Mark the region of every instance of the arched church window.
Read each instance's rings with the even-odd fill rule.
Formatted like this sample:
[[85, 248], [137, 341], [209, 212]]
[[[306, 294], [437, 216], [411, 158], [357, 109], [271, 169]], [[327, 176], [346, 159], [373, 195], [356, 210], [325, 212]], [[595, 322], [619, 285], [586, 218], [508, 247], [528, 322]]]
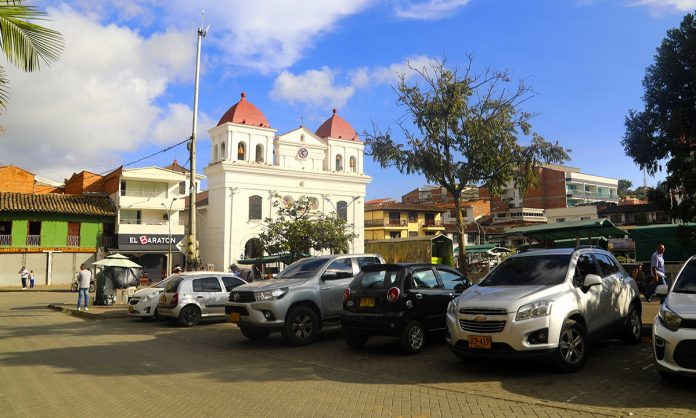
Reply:
[[244, 161], [246, 160], [246, 146], [245, 142], [240, 142], [238, 146], [237, 153], [237, 160]]
[[262, 217], [262, 200], [261, 196], [255, 195], [250, 197], [249, 198], [249, 220], [260, 220]]
[[252, 238], [246, 242], [244, 252], [244, 258], [257, 258], [263, 256], [262, 246], [261, 242], [259, 238]]
[[221, 160], [225, 160], [227, 159], [226, 148], [225, 142], [222, 142], [220, 146], [221, 148], [221, 153], [220, 158]]
[[349, 160], [349, 164], [350, 170], [351, 172], [355, 173], [357, 168], [356, 165], [356, 158], [353, 156], [351, 156]]
[[263, 163], [264, 161], [264, 148], [262, 144], [257, 144], [256, 146], [255, 153], [256, 153], [255, 157], [255, 161], [259, 163]]
[[336, 157], [335, 166], [335, 171], [343, 171], [343, 164], [342, 157], [339, 153]]
[[336, 206], [337, 210], [337, 214], [340, 219], [347, 220], [347, 202], [345, 201], [338, 201]]

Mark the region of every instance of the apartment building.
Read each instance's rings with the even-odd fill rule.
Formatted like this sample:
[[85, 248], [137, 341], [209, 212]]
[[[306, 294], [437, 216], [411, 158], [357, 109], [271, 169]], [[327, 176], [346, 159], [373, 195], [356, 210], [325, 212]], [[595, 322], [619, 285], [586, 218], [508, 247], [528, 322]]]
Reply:
[[366, 202], [365, 207], [365, 241], [387, 239], [417, 237], [445, 232], [445, 226], [442, 220], [442, 210], [433, 205], [421, 204], [412, 204], [397, 202], [392, 199], [379, 199]]

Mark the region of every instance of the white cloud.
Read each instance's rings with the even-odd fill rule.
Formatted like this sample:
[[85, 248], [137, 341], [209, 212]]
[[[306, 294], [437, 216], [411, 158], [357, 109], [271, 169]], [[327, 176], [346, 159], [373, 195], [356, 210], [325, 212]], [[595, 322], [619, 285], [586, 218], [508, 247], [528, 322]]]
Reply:
[[696, 0], [634, 0], [628, 4], [632, 6], [647, 6], [655, 12], [667, 11], [686, 12], [696, 10]]
[[[195, 47], [187, 34], [171, 30], [145, 37], [130, 29], [114, 25], [102, 26], [91, 18], [79, 14], [65, 6], [49, 10], [52, 21], [50, 25], [60, 31], [65, 39], [65, 49], [59, 61], [34, 73], [27, 74], [6, 65], [11, 91], [8, 108], [0, 121], [6, 132], [0, 138], [0, 159], [15, 164], [46, 177], [63, 178], [75, 171], [86, 169], [100, 171], [120, 164], [119, 153], [138, 150], [155, 136], [158, 141], [165, 141], [168, 133], [159, 128], [161, 118], [180, 118], [184, 109], [175, 106], [163, 111], [156, 102], [172, 83], [189, 80], [193, 74]], [[170, 53], [171, 45], [177, 45], [177, 54]], [[178, 134], [169, 139], [174, 142], [183, 136]]]
[[[166, 112], [162, 112], [161, 117], [152, 130], [151, 139], [158, 143], [165, 144], [172, 144], [183, 140], [191, 136], [192, 116], [193, 112], [191, 107], [184, 104], [174, 103], [168, 105]], [[211, 127], [217, 125], [215, 121], [205, 113], [199, 112], [197, 123], [197, 137], [201, 139], [205, 138], [205, 131]]]
[[342, 108], [357, 90], [367, 88], [371, 86], [383, 84], [395, 85], [399, 80], [399, 75], [403, 73], [408, 81], [417, 74], [415, 70], [426, 71], [437, 61], [431, 57], [420, 55], [407, 58], [403, 61], [388, 66], [368, 67], [362, 67], [343, 72], [331, 69], [325, 66], [318, 70], [309, 70], [297, 75], [284, 71], [276, 78], [273, 89], [270, 94], [273, 99], [293, 104], [304, 104], [313, 107], [333, 107]]
[[449, 17], [459, 8], [468, 4], [471, 0], [428, 0], [422, 1], [402, 0], [396, 8], [396, 15], [405, 19], [428, 20], [437, 20]]
[[283, 71], [275, 80], [273, 89], [270, 94], [272, 98], [293, 104], [304, 103], [316, 107], [335, 107], [342, 108], [350, 97], [354, 94], [355, 88], [351, 86], [345, 86], [338, 85], [335, 81], [334, 72], [327, 67], [323, 67], [319, 70], [309, 70], [299, 75], [295, 75], [287, 71]]

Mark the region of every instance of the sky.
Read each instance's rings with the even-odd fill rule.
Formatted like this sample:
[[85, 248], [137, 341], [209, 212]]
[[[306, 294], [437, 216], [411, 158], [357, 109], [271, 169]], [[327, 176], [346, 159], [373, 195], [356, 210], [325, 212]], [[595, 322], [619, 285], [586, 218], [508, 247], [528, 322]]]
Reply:
[[[630, 109], [642, 109], [642, 78], [667, 30], [677, 26], [685, 14], [696, 10], [696, 0], [311, 0], [198, 0], [133, 0], [67, 1], [38, 0], [29, 2], [46, 11], [50, 20], [42, 24], [59, 30], [66, 40], [61, 60], [28, 75], [3, 62], [10, 82], [9, 108], [0, 116], [0, 165], [13, 164], [41, 176], [61, 181], [82, 170], [104, 173], [185, 140], [191, 135], [197, 27], [201, 26], [201, 10], [205, 10], [204, 26], [211, 25], [202, 45], [197, 151], [197, 167], [201, 170], [211, 157], [208, 131], [243, 92], [262, 111], [279, 134], [293, 130], [302, 124], [314, 130], [331, 115], [332, 107], [359, 132], [391, 129], [399, 141], [397, 121], [405, 115], [392, 88], [401, 72], [412, 78], [409, 67], [421, 68], [444, 58], [448, 67], [462, 69], [473, 56], [473, 71], [506, 70], [532, 85], [536, 94], [522, 109], [539, 114], [532, 120], [533, 130], [571, 150], [569, 164], [585, 173], [632, 181], [635, 187], [643, 184], [643, 173], [623, 152], [624, 119]], [[383, 169], [366, 155], [364, 172], [373, 178], [367, 189], [367, 198], [399, 197], [427, 182], [420, 175], [403, 176], [394, 169]], [[189, 160], [185, 145], [180, 145], [129, 167], [164, 166], [176, 159], [182, 166]], [[648, 177], [649, 187], [665, 176]]]

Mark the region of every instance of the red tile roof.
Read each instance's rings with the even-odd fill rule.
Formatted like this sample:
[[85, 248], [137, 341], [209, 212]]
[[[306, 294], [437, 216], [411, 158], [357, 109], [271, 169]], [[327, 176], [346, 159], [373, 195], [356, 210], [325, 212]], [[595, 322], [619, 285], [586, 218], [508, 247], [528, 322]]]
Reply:
[[357, 133], [350, 124], [338, 115], [336, 109], [333, 109], [333, 115], [322, 124], [316, 131], [316, 135], [322, 138], [330, 137], [330, 138], [361, 142]]
[[230, 108], [227, 111], [218, 122], [217, 126], [227, 122], [232, 123], [269, 128], [270, 126], [268, 121], [262, 112], [254, 105], [246, 100], [246, 94], [242, 92], [240, 101], [235, 104]]
[[0, 212], [29, 212], [52, 213], [83, 215], [104, 216], [115, 216], [118, 210], [107, 196], [86, 195], [46, 194], [31, 194], [4, 192], [0, 192]]

